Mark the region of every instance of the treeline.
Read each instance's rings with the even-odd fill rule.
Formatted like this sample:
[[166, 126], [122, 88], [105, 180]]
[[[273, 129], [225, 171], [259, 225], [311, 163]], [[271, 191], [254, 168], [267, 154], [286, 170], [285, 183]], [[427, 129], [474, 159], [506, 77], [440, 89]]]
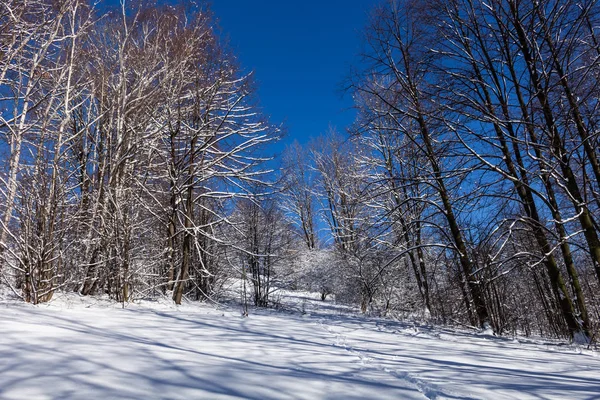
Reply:
[[277, 128], [270, 125], [257, 107], [250, 77], [241, 73], [235, 61], [219, 41], [211, 14], [201, 7], [157, 6], [147, 2], [125, 2], [114, 10], [94, 10], [94, 2], [83, 0], [3, 0], [0, 4], [0, 132], [2, 140], [2, 173], [0, 180], [2, 282], [24, 300], [34, 303], [48, 301], [56, 290], [74, 290], [84, 294], [107, 294], [118, 302], [168, 292], [178, 304], [184, 294], [205, 299], [223, 282], [218, 271], [231, 257], [224, 251], [231, 248], [231, 231], [241, 231], [233, 215], [239, 199], [252, 198], [266, 179], [261, 147], [277, 138]]
[[310, 212], [312, 198], [323, 209], [334, 240], [334, 246], [355, 279], [357, 296], [365, 311], [370, 303], [400, 307], [406, 314], [424, 309], [442, 322], [494, 328], [499, 333], [518, 332], [567, 337], [586, 342], [597, 335], [600, 312], [600, 226], [599, 102], [600, 10], [596, 1], [546, 0], [539, 1], [495, 0], [485, 2], [464, 0], [442, 1], [388, 1], [375, 11], [365, 36], [364, 69], [349, 82], [359, 115], [349, 140], [330, 138], [306, 151], [312, 155], [311, 175], [319, 184], [314, 186], [300, 171], [294, 181], [288, 197], [296, 204], [294, 211], [310, 248], [314, 230]]

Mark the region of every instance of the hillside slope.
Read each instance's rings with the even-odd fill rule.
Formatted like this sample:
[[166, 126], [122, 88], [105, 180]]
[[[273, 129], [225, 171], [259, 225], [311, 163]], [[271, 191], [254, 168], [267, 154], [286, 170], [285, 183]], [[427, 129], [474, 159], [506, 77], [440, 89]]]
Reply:
[[600, 399], [600, 359], [596, 353], [550, 343], [517, 341], [448, 330], [415, 326], [376, 319], [366, 319], [343, 313], [334, 307], [314, 309], [308, 314], [256, 310], [244, 319], [238, 310], [191, 304], [179, 307], [150, 303], [120, 309], [108, 303], [92, 303], [71, 297], [41, 307], [9, 302], [0, 302], [0, 399], [78, 399], [82, 398], [157, 399], [241, 398], [260, 399], [503, 399]]

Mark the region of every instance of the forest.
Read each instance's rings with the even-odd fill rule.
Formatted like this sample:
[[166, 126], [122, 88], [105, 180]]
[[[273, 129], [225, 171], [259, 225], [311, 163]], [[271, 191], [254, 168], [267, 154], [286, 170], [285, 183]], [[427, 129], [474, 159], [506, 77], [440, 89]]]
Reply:
[[140, 299], [167, 297], [177, 304], [187, 301], [219, 302], [234, 282], [242, 288], [239, 301], [261, 307], [276, 307], [278, 289], [320, 292], [321, 299], [356, 306], [362, 313], [400, 319], [413, 316], [433, 323], [515, 334], [562, 338], [585, 344], [600, 340], [600, 7], [596, 0], [388, 0], [373, 9], [363, 33], [364, 49], [344, 84], [358, 115], [352, 125], [317, 133], [306, 143], [294, 142], [278, 153], [272, 147], [282, 140], [285, 127], [272, 123], [259, 101], [251, 72], [247, 74], [222, 38], [209, 6], [181, 1], [166, 5], [131, 1], [107, 9], [90, 0], [0, 0], [0, 292], [34, 304], [48, 302], [59, 292], [76, 292], [83, 296], [104, 296], [123, 304]]

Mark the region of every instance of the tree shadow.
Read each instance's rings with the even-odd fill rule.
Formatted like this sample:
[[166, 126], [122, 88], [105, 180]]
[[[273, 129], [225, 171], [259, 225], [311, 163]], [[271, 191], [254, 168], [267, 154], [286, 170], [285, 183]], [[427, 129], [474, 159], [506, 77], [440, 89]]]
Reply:
[[92, 398], [242, 398], [246, 399], [347, 398], [417, 398], [418, 393], [404, 381], [391, 379], [384, 382], [365, 378], [362, 367], [352, 357], [324, 340], [312, 340], [314, 327], [297, 322], [292, 333], [288, 326], [273, 324], [270, 318], [243, 318], [227, 316], [194, 314], [194, 318], [181, 314], [147, 310], [78, 310], [73, 313], [22, 307], [12, 314], [2, 316], [4, 331], [0, 339], [0, 398], [42, 398], [59, 399]]

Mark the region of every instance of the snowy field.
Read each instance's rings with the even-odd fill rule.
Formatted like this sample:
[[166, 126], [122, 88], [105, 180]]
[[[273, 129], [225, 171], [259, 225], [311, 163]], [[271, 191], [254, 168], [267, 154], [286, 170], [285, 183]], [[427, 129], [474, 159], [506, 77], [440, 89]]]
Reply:
[[47, 305], [35, 306], [12, 302], [0, 302], [0, 399], [209, 399], [232, 398], [259, 399], [600, 399], [600, 358], [598, 353], [557, 344], [471, 335], [464, 332], [417, 326], [344, 314], [334, 306], [315, 308], [318, 302], [309, 301], [304, 304], [309, 313], [253, 310], [248, 318], [241, 317], [239, 309], [193, 304], [178, 306], [154, 303], [131, 304], [123, 310], [110, 303], [67, 297]]

